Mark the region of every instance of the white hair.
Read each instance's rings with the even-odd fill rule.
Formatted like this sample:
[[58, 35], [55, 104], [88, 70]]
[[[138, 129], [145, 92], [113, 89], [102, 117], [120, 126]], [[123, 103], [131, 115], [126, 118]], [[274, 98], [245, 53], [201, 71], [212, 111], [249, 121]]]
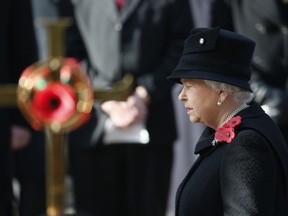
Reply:
[[254, 98], [254, 94], [251, 92], [247, 90], [228, 84], [215, 81], [208, 80], [204, 80], [207, 86], [208, 86], [213, 89], [212, 90], [221, 92], [226, 92], [230, 94], [235, 102], [239, 104], [248, 103]]

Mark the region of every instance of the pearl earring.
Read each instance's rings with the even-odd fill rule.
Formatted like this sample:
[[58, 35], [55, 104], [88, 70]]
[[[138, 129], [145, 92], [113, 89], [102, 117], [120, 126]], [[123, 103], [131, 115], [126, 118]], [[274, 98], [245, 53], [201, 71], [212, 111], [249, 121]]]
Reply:
[[223, 103], [220, 101], [218, 101], [217, 104], [219, 106]]

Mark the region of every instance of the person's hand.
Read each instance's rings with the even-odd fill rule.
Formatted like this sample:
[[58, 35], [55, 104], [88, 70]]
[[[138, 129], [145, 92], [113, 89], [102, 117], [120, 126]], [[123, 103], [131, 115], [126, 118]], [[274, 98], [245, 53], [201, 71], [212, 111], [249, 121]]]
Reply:
[[11, 128], [11, 146], [12, 150], [19, 150], [23, 148], [28, 145], [29, 142], [31, 138], [31, 134], [29, 130], [29, 129], [20, 126], [14, 125]]
[[108, 115], [111, 119], [115, 127], [121, 128], [125, 128], [130, 126], [135, 123], [139, 122], [144, 121], [147, 115], [148, 110], [147, 105], [148, 97], [148, 93], [146, 98], [144, 98], [143, 87], [137, 87], [134, 94], [132, 96], [128, 97], [126, 101], [110, 101], [104, 102], [101, 106], [102, 110], [108, 114]]

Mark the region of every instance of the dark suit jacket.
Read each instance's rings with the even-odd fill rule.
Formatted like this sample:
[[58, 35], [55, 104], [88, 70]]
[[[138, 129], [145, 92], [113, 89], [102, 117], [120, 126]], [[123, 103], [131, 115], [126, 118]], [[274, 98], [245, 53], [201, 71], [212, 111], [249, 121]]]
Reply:
[[[151, 142], [160, 144], [173, 143], [176, 137], [174, 114], [171, 96], [171, 89], [172, 85], [166, 79], [167, 75], [173, 70], [177, 63], [182, 52], [185, 38], [187, 37], [192, 26], [191, 22], [190, 9], [187, 0], [174, 0], [170, 1], [162, 0], [127, 0], [120, 14], [117, 11], [114, 0], [75, 0], [74, 3], [76, 22], [80, 31], [81, 38], [85, 45], [85, 50], [81, 49], [75, 35], [68, 35], [68, 42], [76, 42], [75, 45], [68, 45], [68, 55], [72, 53], [85, 61], [89, 75], [95, 87], [100, 87], [112, 81], [119, 80], [126, 73], [131, 73], [135, 78], [137, 85], [142, 85], [147, 88], [151, 97], [147, 127], [150, 134]], [[88, 132], [87, 125], [80, 129], [82, 133], [81, 141], [84, 142], [82, 137], [93, 137]], [[98, 118], [98, 126], [102, 124]], [[95, 139], [87, 142], [95, 143]], [[92, 123], [90, 128], [94, 128]], [[74, 50], [79, 47], [78, 51]]]
[[[20, 75], [23, 70], [26, 67], [37, 60], [37, 54], [32, 17], [31, 4], [29, 0], [10, 0], [1, 2], [0, 25], [0, 65], [1, 71], [0, 80], [0, 84], [17, 83]], [[0, 202], [4, 199], [10, 201], [11, 193], [9, 197], [9, 184], [11, 184], [11, 171], [9, 162], [10, 128], [11, 123], [28, 125], [27, 124], [19, 111], [10, 109], [0, 108], [0, 129], [1, 133], [0, 152], [0, 198]]]
[[241, 124], [235, 128], [236, 135], [231, 143], [218, 143], [214, 148], [211, 143], [214, 138], [214, 131], [208, 128], [204, 131], [197, 144], [195, 154], [201, 154], [180, 186], [177, 193], [176, 208], [176, 216], [189, 216], [193, 215], [202, 216], [244, 215], [263, 216], [281, 216], [288, 215], [288, 180], [287, 176], [288, 166], [288, 151], [284, 140], [279, 129], [275, 124], [263, 111], [258, 104], [254, 104], [237, 114], [241, 116], [242, 120]]

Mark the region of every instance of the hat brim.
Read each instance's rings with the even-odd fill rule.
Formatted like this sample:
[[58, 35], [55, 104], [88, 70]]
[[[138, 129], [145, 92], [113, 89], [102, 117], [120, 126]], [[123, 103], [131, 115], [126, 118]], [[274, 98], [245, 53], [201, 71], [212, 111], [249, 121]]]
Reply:
[[193, 79], [198, 79], [215, 81], [223, 83], [226, 83], [231, 85], [236, 86], [240, 88], [248, 90], [252, 92], [249, 82], [250, 81], [244, 80], [239, 80], [239, 78], [235, 78], [233, 77], [227, 76], [217, 73], [213, 72], [201, 71], [190, 71], [185, 70], [181, 71], [177, 71], [173, 73], [169, 76], [167, 78], [169, 81], [177, 83], [182, 84], [181, 80], [182, 78]]

